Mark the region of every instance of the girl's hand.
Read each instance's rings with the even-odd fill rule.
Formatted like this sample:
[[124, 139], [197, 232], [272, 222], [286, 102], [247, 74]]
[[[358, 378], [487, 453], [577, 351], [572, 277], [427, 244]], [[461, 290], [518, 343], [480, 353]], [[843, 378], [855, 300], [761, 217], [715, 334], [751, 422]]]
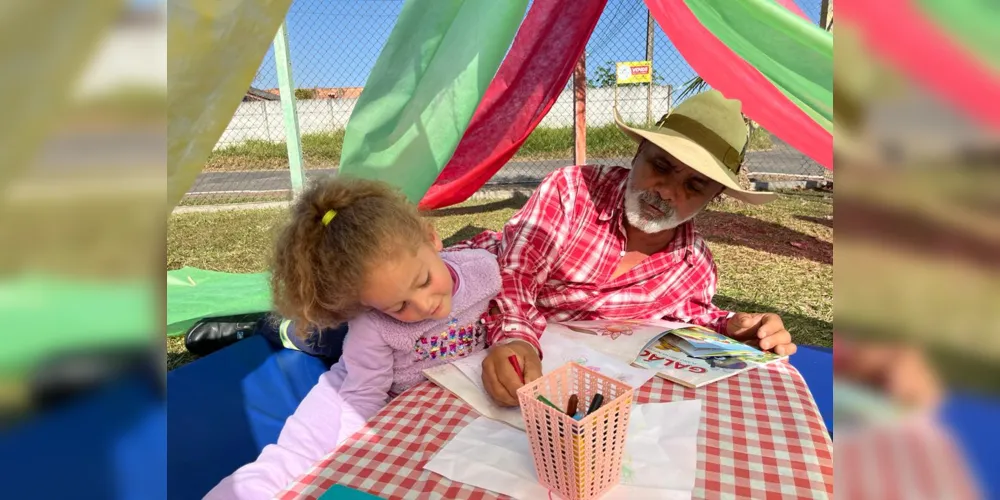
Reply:
[[542, 375], [540, 357], [531, 345], [523, 341], [514, 341], [509, 343], [492, 346], [483, 362], [482, 381], [488, 393], [497, 404], [508, 407], [518, 406], [517, 390], [524, 385], [508, 359], [512, 355], [517, 356], [524, 376], [525, 383], [529, 383]]

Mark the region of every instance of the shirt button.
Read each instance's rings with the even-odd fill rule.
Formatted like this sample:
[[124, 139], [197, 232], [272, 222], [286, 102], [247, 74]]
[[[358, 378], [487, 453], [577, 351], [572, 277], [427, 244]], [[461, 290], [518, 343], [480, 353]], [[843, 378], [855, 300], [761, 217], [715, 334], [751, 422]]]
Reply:
[[626, 254], [626, 250], [625, 252], [624, 250], [620, 252], [620, 257], [624, 257]]

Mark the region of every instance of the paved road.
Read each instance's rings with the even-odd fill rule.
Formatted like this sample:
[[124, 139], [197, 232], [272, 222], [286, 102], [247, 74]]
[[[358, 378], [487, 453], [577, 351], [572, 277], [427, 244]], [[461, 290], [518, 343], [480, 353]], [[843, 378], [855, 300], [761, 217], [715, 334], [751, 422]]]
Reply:
[[[284, 170], [236, 172], [204, 172], [198, 176], [189, 194], [199, 193], [204, 195], [245, 192], [285, 191], [290, 189], [290, 181], [288, 172]], [[777, 138], [773, 138], [775, 146], [770, 151], [751, 152], [747, 154], [746, 165], [749, 172], [759, 172], [816, 175], [822, 175], [824, 169]], [[559, 160], [516, 161], [508, 162], [487, 184], [533, 183], [537, 182], [549, 173], [559, 168], [572, 164], [572, 159]], [[600, 159], [588, 159], [588, 163], [626, 165], [632, 158], [602, 158]], [[333, 168], [306, 171], [307, 178], [334, 172]]]

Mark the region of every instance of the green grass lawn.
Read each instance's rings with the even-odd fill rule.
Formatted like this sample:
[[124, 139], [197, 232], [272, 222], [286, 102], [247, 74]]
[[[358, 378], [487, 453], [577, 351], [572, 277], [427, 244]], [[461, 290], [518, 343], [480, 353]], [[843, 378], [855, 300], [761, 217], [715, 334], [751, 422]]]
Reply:
[[[211, 154], [204, 171], [230, 171], [286, 169], [288, 164], [285, 142], [274, 142], [259, 140], [252, 140], [218, 149]], [[569, 127], [557, 128], [536, 128], [513, 158], [523, 160], [554, 159], [573, 158], [573, 129]], [[302, 136], [303, 157], [306, 168], [333, 168], [339, 163], [344, 135], [343, 129], [331, 133], [307, 134]], [[635, 144], [613, 124], [599, 127], [588, 127], [587, 132], [587, 157], [600, 158], [631, 157], [635, 152]], [[772, 143], [769, 134], [758, 127], [751, 136], [750, 151], [771, 149]]]
[[[833, 325], [832, 196], [788, 193], [769, 205], [752, 206], [729, 202], [712, 207], [696, 219], [696, 225], [708, 242], [721, 276], [715, 304], [731, 310], [780, 313], [797, 343], [831, 346]], [[284, 209], [254, 209], [178, 214], [172, 215], [169, 221], [167, 247], [167, 267], [172, 270], [187, 266], [226, 272], [257, 272], [265, 270], [273, 226], [284, 213]], [[522, 195], [510, 199], [472, 201], [430, 213], [431, 218], [447, 245], [477, 234], [484, 229], [499, 229], [526, 200]], [[168, 339], [169, 362], [171, 369], [190, 360], [191, 356], [185, 352], [182, 336]]]

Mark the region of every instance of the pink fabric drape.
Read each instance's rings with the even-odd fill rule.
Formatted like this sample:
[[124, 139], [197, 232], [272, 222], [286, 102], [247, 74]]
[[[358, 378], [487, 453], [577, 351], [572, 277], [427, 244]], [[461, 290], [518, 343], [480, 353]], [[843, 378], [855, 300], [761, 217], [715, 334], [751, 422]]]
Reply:
[[607, 0], [582, 1], [576, 0], [535, 0], [517, 34], [510, 50], [488, 88], [453, 156], [419, 204], [422, 209], [435, 209], [459, 203], [467, 199], [509, 161], [557, 100], [603, 11]]
[[707, 83], [728, 97], [741, 100], [744, 113], [763, 127], [795, 148], [828, 169], [833, 169], [832, 135], [790, 100], [764, 76], [715, 37], [707, 28], [702, 25], [683, 0], [644, 0], [653, 16], [688, 63]]
[[983, 62], [978, 60], [915, 6], [912, 0], [880, 0], [876, 2], [847, 0], [836, 5], [841, 22], [858, 28], [867, 46], [911, 77], [985, 125], [1000, 130], [1000, 76]]

